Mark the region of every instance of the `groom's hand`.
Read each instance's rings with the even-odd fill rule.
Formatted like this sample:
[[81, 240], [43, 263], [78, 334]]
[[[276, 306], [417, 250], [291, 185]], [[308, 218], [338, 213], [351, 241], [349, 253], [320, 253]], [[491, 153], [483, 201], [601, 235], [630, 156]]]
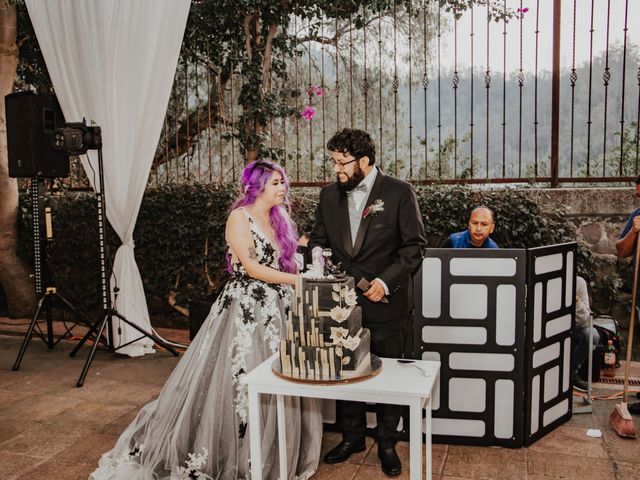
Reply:
[[373, 302], [378, 302], [384, 297], [385, 293], [384, 288], [380, 282], [376, 280], [373, 280], [370, 287], [363, 295], [369, 300]]

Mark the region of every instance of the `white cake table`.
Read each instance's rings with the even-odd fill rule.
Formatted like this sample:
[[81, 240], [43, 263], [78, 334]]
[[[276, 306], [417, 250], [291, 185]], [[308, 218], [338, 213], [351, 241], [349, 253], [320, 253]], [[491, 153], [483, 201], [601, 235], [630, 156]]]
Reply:
[[278, 358], [277, 354], [267, 360], [243, 377], [242, 382], [248, 386], [250, 439], [251, 475], [253, 480], [262, 480], [262, 472], [260, 416], [259, 402], [261, 394], [277, 395], [277, 405], [280, 478], [287, 478], [286, 444], [284, 396], [292, 396], [406, 405], [410, 407], [410, 479], [422, 479], [422, 409], [427, 410], [424, 422], [424, 431], [426, 435], [426, 479], [431, 480], [432, 470], [431, 441], [431, 395], [440, 371], [440, 362], [415, 360], [411, 363], [400, 363], [395, 359], [382, 358], [382, 371], [377, 375], [362, 381], [350, 383], [338, 383], [334, 385], [322, 385], [294, 382], [279, 377], [272, 372], [272, 363]]

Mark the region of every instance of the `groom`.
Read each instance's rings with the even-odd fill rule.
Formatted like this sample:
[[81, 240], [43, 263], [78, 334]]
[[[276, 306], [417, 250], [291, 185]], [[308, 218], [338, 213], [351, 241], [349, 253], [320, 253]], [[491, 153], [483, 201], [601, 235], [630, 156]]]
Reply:
[[[426, 244], [424, 229], [415, 195], [409, 184], [401, 180], [385, 175], [375, 165], [375, 147], [370, 135], [365, 131], [346, 128], [332, 136], [327, 145], [338, 180], [322, 189], [309, 245], [311, 251], [314, 247], [331, 248], [334, 263], [341, 262], [343, 270], [354, 277], [356, 285], [363, 279], [371, 284], [365, 292], [358, 289], [358, 304], [363, 308], [363, 325], [371, 331], [371, 352], [382, 357], [400, 358], [404, 351], [404, 333], [410, 314], [410, 277], [420, 264]], [[365, 450], [365, 403], [344, 401], [338, 404], [343, 422], [343, 441], [325, 455], [324, 461], [331, 464], [345, 461], [354, 453]], [[378, 440], [378, 453], [384, 474], [398, 476], [402, 470], [395, 446], [401, 406], [379, 404], [377, 408]]]

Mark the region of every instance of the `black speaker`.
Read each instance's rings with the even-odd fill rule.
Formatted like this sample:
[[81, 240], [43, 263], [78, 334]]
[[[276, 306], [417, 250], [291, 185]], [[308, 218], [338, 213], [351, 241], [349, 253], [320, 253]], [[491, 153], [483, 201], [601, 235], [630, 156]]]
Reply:
[[67, 153], [52, 149], [52, 143], [53, 130], [62, 127], [65, 122], [61, 109], [55, 96], [41, 95], [28, 91], [9, 94], [5, 98], [9, 177], [41, 177], [52, 178], [69, 176], [69, 161]]

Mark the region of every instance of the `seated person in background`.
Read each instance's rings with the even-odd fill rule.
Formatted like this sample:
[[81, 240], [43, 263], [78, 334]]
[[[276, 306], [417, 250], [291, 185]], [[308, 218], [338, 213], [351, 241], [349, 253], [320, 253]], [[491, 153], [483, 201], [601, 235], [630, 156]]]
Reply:
[[497, 244], [489, 237], [493, 232], [495, 227], [493, 212], [491, 209], [485, 206], [477, 206], [471, 213], [468, 224], [468, 229], [461, 232], [451, 234], [444, 242], [440, 248], [499, 248]]
[[[573, 383], [574, 389], [581, 391], [586, 392], [588, 388], [588, 382], [579, 377], [578, 373], [584, 363], [588, 360], [589, 338], [589, 321], [591, 313], [588, 293], [587, 284], [584, 278], [578, 276], [576, 279], [576, 305], [575, 324], [572, 337]], [[600, 337], [596, 329], [593, 329], [593, 336], [592, 347], [598, 345]], [[598, 366], [593, 367], [598, 369]]]

